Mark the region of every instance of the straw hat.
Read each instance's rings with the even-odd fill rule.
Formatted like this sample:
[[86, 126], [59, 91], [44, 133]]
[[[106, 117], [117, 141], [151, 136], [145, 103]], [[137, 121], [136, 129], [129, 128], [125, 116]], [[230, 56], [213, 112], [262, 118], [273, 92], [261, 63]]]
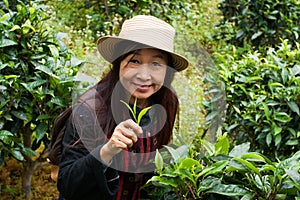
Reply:
[[131, 51], [144, 48], [154, 48], [162, 50], [168, 52], [172, 57], [173, 66], [178, 72], [188, 67], [188, 62], [186, 58], [174, 52], [174, 40], [175, 32], [174, 28], [164, 21], [152, 16], [139, 15], [125, 21], [122, 26], [121, 30], [118, 36], [108, 36], [100, 37], [97, 42], [98, 51], [104, 59], [111, 63], [116, 59], [122, 55]]

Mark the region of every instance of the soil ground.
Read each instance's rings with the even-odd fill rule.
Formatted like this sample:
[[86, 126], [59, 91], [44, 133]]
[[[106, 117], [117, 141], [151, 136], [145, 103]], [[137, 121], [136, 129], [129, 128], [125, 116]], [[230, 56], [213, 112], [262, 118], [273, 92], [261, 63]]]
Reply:
[[[21, 178], [22, 174], [22, 164], [13, 159], [11, 160], [7, 160], [5, 166], [0, 166], [0, 200], [24, 200], [25, 198], [24, 194], [22, 191], [22, 182]], [[56, 182], [51, 179], [51, 168], [50, 164], [36, 170], [35, 171], [32, 178], [32, 200], [56, 200], [58, 196], [58, 192], [56, 186]]]

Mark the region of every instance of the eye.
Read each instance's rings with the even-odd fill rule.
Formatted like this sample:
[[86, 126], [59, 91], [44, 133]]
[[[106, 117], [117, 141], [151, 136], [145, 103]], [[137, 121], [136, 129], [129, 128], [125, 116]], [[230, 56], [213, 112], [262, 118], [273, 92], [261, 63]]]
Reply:
[[138, 64], [140, 62], [136, 59], [130, 59], [129, 62], [131, 63]]
[[161, 63], [157, 62], [152, 62], [152, 64], [151, 65], [155, 67], [159, 67], [163, 66]]

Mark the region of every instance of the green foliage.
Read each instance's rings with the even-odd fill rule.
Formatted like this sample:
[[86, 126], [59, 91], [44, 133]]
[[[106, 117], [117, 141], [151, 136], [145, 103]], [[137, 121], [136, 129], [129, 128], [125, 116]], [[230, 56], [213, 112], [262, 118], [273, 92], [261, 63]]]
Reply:
[[223, 17], [219, 24], [220, 32], [217, 36], [220, 39], [224, 39], [237, 46], [242, 46], [246, 43], [250, 44], [257, 49], [262, 46], [275, 46], [281, 43], [281, 39], [288, 39], [291, 41], [295, 41], [299, 40], [300, 26], [300, 2], [296, 0], [283, 0], [279, 1], [267, 0], [263, 1], [241, 0], [222, 0], [219, 6]]
[[119, 101], [124, 104], [129, 110], [135, 122], [139, 125], [143, 116], [151, 109], [151, 106], [144, 108], [138, 113], [137, 112], [137, 98], [135, 98], [135, 101], [132, 109], [129, 104], [122, 100]]
[[162, 155], [158, 151], [155, 159], [155, 163], [157, 167], [157, 176], [152, 177], [144, 187], [150, 191], [153, 199], [214, 199], [218, 198], [223, 199], [284, 199], [299, 196], [300, 176], [299, 170], [300, 168], [300, 151], [296, 152], [293, 156], [285, 160], [273, 162], [260, 153], [253, 152], [249, 152], [250, 147], [249, 143], [244, 143], [236, 146], [232, 149], [227, 148], [230, 144], [226, 134], [218, 136], [218, 142], [214, 145], [206, 140], [202, 140], [202, 146], [206, 152], [203, 156], [198, 159], [184, 156], [179, 152], [183, 152], [181, 148], [175, 149], [168, 147], [171, 156], [172, 164], [167, 164], [162, 161]]
[[[6, 1], [6, 10], [0, 10], [1, 15], [0, 22], [0, 30], [1, 34], [0, 41], [0, 103], [0, 137], [1, 161], [6, 156], [11, 155], [21, 161], [30, 159], [41, 145], [47, 145], [49, 141], [49, 133], [55, 116], [65, 108], [71, 100], [71, 95], [73, 84], [73, 79], [81, 62], [76, 60], [60, 39], [60, 34], [56, 34], [47, 24], [48, 17], [43, 10], [43, 7], [33, 4], [26, 5], [20, 2], [16, 7], [16, 11], [10, 10]], [[23, 159], [25, 155], [28, 159]]]
[[[73, 30], [83, 30], [90, 29], [95, 39], [101, 35], [119, 33], [121, 25], [125, 20], [139, 14], [150, 14], [161, 18], [167, 21], [171, 21], [174, 16], [172, 15], [174, 11], [182, 11], [185, 16], [189, 11], [190, 6], [186, 6], [186, 2], [178, 1], [152, 0], [146, 0], [126, 1], [122, 0], [108, 1], [100, 1], [92, 0], [87, 1], [69, 0], [65, 1], [53, 2], [49, 1], [48, 4], [56, 7], [51, 8], [56, 10], [56, 16], [61, 22], [69, 27], [73, 27]], [[67, 12], [58, 12], [62, 10]]]
[[220, 75], [226, 86], [226, 93], [227, 109], [224, 129], [229, 133], [234, 144], [239, 144], [247, 141], [251, 143], [251, 150], [262, 152], [265, 155], [278, 157], [280, 158], [289, 156], [300, 149], [300, 127], [299, 123], [300, 85], [300, 49], [298, 43], [294, 49], [287, 41], [283, 41], [281, 45], [276, 48], [268, 48], [266, 57], [257, 52], [248, 52], [242, 59], [236, 60], [236, 54], [232, 56], [226, 55], [215, 54], [217, 60], [219, 60]]

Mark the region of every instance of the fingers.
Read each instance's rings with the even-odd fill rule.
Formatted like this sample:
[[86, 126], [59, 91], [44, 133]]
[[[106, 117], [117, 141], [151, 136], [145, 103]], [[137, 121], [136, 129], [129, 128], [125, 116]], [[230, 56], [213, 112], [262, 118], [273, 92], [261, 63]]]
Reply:
[[138, 137], [134, 136], [134, 132], [133, 134], [126, 133], [124, 132], [120, 129], [116, 129], [113, 135], [110, 140], [116, 146], [123, 149], [127, 149], [128, 147], [132, 147], [134, 142], [136, 142]]
[[121, 125], [128, 129], [130, 129], [134, 132], [136, 136], [141, 136], [143, 133], [143, 131], [141, 127], [135, 123], [132, 119], [129, 119], [125, 121], [120, 124]]
[[117, 148], [126, 149], [133, 146], [134, 143], [137, 142], [138, 138], [138, 136], [142, 135], [142, 128], [136, 124], [133, 120], [130, 119], [123, 122], [122, 122], [116, 127], [112, 136], [110, 139], [110, 142], [114, 148]]

